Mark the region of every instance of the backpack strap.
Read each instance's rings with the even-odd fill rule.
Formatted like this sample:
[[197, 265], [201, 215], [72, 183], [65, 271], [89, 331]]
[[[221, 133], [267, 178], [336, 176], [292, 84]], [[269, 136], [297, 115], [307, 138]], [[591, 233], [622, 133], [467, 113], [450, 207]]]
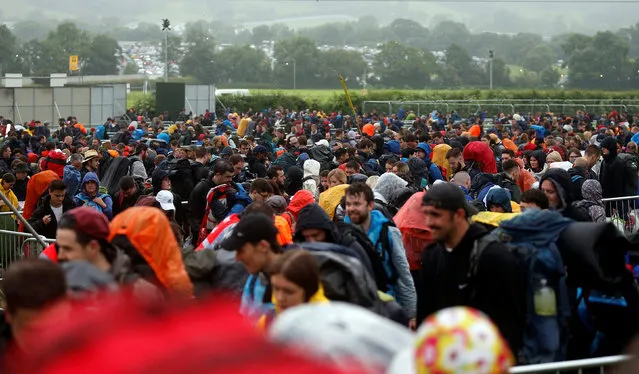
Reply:
[[391, 226], [389, 221], [383, 223], [377, 243], [375, 243], [375, 248], [380, 248], [381, 252], [380, 257], [381, 255], [382, 262], [384, 262], [388, 253], [388, 264], [390, 268], [389, 284], [396, 284], [399, 277], [396, 269], [393, 263], [392, 258], [392, 244], [389, 237], [389, 226]]
[[499, 242], [499, 239], [493, 235], [487, 234], [478, 239], [474, 243], [473, 248], [470, 255], [469, 266], [467, 277], [469, 280], [473, 278], [477, 275], [479, 268], [479, 260], [485, 249], [490, 245], [495, 242]]
[[584, 178], [583, 176], [579, 175], [575, 175], [571, 177], [571, 180], [573, 183], [579, 180]]

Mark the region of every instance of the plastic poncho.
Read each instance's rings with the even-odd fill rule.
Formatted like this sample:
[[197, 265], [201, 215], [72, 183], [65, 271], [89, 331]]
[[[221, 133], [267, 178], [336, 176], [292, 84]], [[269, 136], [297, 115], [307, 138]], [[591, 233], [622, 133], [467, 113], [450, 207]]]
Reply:
[[147, 262], [162, 285], [170, 292], [177, 295], [190, 298], [193, 294], [193, 286], [186, 271], [179, 246], [176, 240], [169, 222], [163, 211], [153, 207], [132, 207], [117, 215], [110, 224], [109, 242], [117, 235], [123, 235], [127, 237], [133, 246]]
[[350, 186], [347, 184], [343, 184], [336, 186], [332, 187], [320, 194], [319, 200], [319, 204], [326, 212], [332, 220], [334, 219], [335, 211], [345, 194], [346, 189]]
[[478, 141], [473, 141], [466, 145], [463, 151], [463, 157], [466, 162], [473, 160], [479, 164], [482, 172], [493, 174], [497, 173], [496, 161], [492, 149], [486, 144], [482, 142]]
[[451, 146], [447, 144], [440, 144], [435, 146], [433, 150], [432, 157], [432, 162], [437, 165], [440, 169], [442, 173], [444, 180], [448, 181], [452, 176], [451, 169], [447, 159], [446, 155], [451, 148]]
[[421, 258], [423, 250], [433, 241], [430, 229], [426, 225], [425, 217], [421, 210], [422, 200], [425, 192], [419, 192], [412, 195], [406, 202], [394, 217], [394, 222], [401, 232], [404, 246], [406, 250], [406, 254], [409, 265], [411, 271], [420, 269]]
[[59, 180], [60, 178], [56, 172], [49, 170], [35, 174], [31, 177], [27, 185], [27, 193], [22, 215], [26, 219], [30, 218], [42, 194], [48, 190], [50, 183], [54, 180]]

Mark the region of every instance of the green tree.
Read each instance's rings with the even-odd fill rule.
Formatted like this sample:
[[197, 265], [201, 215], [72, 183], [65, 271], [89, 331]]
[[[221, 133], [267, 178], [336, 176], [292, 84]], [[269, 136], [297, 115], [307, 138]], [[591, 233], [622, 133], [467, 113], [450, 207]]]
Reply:
[[219, 81], [228, 83], [232, 82], [253, 83], [262, 83], [270, 81], [271, 75], [270, 63], [266, 55], [262, 50], [253, 48], [249, 45], [241, 46], [230, 46], [217, 53], [215, 57], [217, 67], [219, 71]]
[[17, 55], [18, 51], [17, 39], [11, 32], [6, 25], [0, 25], [0, 75], [7, 73], [18, 73], [17, 68], [19, 70]]
[[588, 39], [588, 43], [574, 44], [567, 64], [569, 69], [569, 85], [573, 87], [601, 89], [619, 89], [627, 86], [629, 81], [629, 69], [631, 65], [628, 56], [629, 47], [627, 41], [623, 38], [610, 32], [599, 32], [593, 37]]
[[564, 38], [562, 46], [566, 57], [569, 58], [574, 53], [578, 51], [583, 51], [592, 44], [592, 38], [586, 35], [580, 34], [571, 34]]
[[338, 75], [342, 75], [347, 82], [361, 82], [365, 72], [366, 67], [366, 63], [361, 53], [354, 51], [349, 51], [341, 49], [331, 49], [324, 52], [320, 52], [319, 58], [322, 63], [320, 67], [320, 72], [322, 76], [323, 83], [323, 87], [339, 87]]
[[465, 46], [469, 44], [471, 34], [463, 23], [448, 21], [443, 21], [432, 29], [431, 38], [432, 50], [443, 50], [450, 46], [453, 43], [459, 44]]
[[128, 62], [123, 72], [124, 75], [133, 75], [138, 74], [139, 70], [140, 70], [137, 64], [133, 62]]
[[251, 44], [256, 45], [260, 45], [264, 41], [269, 41], [274, 39], [275, 35], [269, 26], [265, 25], [261, 25], [254, 28], [251, 33]]
[[553, 88], [558, 84], [561, 74], [554, 68], [549, 66], [540, 73], [539, 79], [541, 84], [545, 87], [549, 88]]
[[47, 36], [49, 32], [53, 31], [55, 23], [50, 20], [22, 20], [14, 24], [12, 29], [15, 36], [19, 39], [23, 41], [27, 41], [35, 39], [40, 40], [44, 40]]
[[295, 84], [296, 88], [305, 87], [312, 88], [318, 85], [320, 74], [319, 68], [320, 62], [317, 57], [319, 53], [315, 41], [307, 37], [298, 36], [291, 38], [275, 42], [273, 55], [275, 59], [273, 72], [275, 81], [279, 87], [291, 88]]
[[414, 39], [427, 38], [429, 35], [429, 30], [423, 27], [419, 23], [409, 19], [399, 18], [393, 21], [389, 26], [390, 29], [396, 37], [395, 41], [404, 42], [410, 39]]
[[185, 35], [186, 49], [180, 67], [180, 73], [185, 76], [191, 76], [203, 83], [215, 83], [218, 77], [215, 56], [215, 41], [207, 23], [203, 22], [192, 24], [186, 30]]
[[431, 75], [435, 73], [437, 68], [434, 56], [430, 52], [407, 46], [394, 42], [390, 42], [383, 45], [380, 49], [379, 53], [375, 55], [373, 65], [374, 72], [381, 85], [386, 87], [403, 88], [415, 88], [420, 89], [429, 85], [431, 81]]
[[117, 55], [121, 54], [121, 49], [116, 40], [105, 35], [98, 35], [93, 38], [90, 45], [86, 50], [86, 55], [84, 59], [85, 63], [83, 67], [83, 74], [90, 75], [114, 75], [118, 73], [119, 69], [118, 65], [119, 63]]
[[442, 69], [441, 83], [447, 86], [451, 86], [455, 87], [462, 86], [473, 86], [486, 84], [484, 78], [484, 74], [478, 66], [473, 61], [467, 50], [459, 44], [453, 43], [447, 48], [445, 56], [445, 65], [443, 71]]
[[533, 71], [539, 73], [545, 69], [553, 65], [557, 61], [556, 55], [552, 47], [548, 44], [542, 43], [533, 48], [529, 50], [524, 59], [522, 65], [525, 69]]

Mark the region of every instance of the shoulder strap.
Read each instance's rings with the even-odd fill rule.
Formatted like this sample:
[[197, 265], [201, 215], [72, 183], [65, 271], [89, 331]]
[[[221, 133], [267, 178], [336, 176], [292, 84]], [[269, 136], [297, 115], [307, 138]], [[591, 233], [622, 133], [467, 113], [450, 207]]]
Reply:
[[391, 273], [389, 279], [390, 284], [395, 284], [398, 278], [398, 274], [393, 264], [392, 257], [392, 244], [389, 237], [389, 228], [391, 225], [391, 223], [387, 221], [382, 224], [382, 225], [377, 243], [375, 243], [375, 247], [378, 248], [378, 244], [380, 244], [381, 256], [382, 261], [385, 261], [388, 253], [388, 263]]
[[491, 244], [500, 240], [493, 235], [487, 234], [475, 241], [471, 252], [469, 264], [469, 268], [467, 276], [469, 279], [474, 277], [478, 272], [479, 264], [479, 260], [485, 249]]
[[577, 181], [578, 180], [584, 178], [580, 175], [576, 175], [572, 176], [571, 180], [573, 183]]

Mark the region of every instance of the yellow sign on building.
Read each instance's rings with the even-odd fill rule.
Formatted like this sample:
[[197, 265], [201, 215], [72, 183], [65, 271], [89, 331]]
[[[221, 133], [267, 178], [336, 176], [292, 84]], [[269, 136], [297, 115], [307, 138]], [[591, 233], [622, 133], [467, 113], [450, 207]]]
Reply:
[[79, 70], [79, 57], [76, 55], [73, 55], [69, 56], [69, 70], [71, 71], [75, 71]]

